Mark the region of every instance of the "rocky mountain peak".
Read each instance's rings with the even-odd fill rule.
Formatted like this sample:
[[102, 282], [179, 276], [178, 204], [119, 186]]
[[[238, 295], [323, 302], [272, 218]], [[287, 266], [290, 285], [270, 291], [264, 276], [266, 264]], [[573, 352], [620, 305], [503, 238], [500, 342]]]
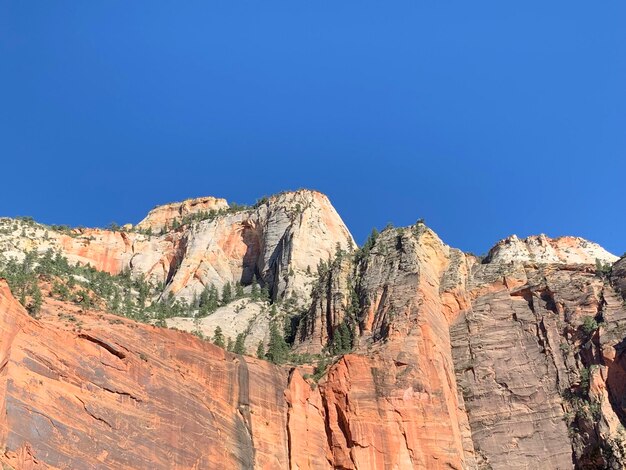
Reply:
[[249, 285], [255, 277], [260, 284], [268, 286], [274, 299], [295, 295], [303, 299], [309, 295], [312, 272], [320, 261], [332, 257], [338, 248], [352, 250], [356, 245], [351, 234], [326, 196], [316, 191], [298, 190], [260, 199], [254, 206], [229, 205], [226, 200], [213, 197], [198, 198], [156, 207], [135, 227], [128, 229], [122, 227], [114, 230], [88, 229], [73, 230], [66, 227], [45, 226], [30, 220], [1, 219], [0, 247], [4, 256], [22, 259], [26, 251], [44, 252], [49, 249], [62, 253], [72, 263], [88, 264], [99, 270], [114, 274], [128, 270], [136, 277], [141, 276], [154, 283], [163, 283], [165, 293], [190, 301], [211, 284], [221, 290], [226, 283]]
[[571, 264], [595, 264], [596, 260], [606, 263], [614, 263], [618, 258], [597, 244], [579, 237], [567, 236], [552, 238], [542, 234], [521, 239], [513, 235], [497, 243], [489, 252], [485, 260], [486, 263], [548, 263]]

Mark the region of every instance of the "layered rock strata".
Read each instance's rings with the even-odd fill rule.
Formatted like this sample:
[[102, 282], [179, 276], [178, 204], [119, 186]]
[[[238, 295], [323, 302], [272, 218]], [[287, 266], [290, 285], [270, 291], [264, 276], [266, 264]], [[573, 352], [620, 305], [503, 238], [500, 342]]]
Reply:
[[35, 224], [27, 226], [5, 219], [0, 237], [1, 255], [21, 259], [26, 251], [35, 250], [42, 252], [51, 249], [61, 252], [72, 263], [88, 264], [99, 270], [116, 274], [128, 269], [136, 276], [143, 276], [153, 283], [163, 283], [165, 297], [171, 292], [177, 297], [190, 300], [207, 286], [213, 284], [220, 290], [225, 283], [250, 284], [255, 276], [260, 283], [268, 286], [274, 299], [296, 296], [301, 299], [308, 299], [315, 269], [319, 262], [333, 256], [337, 249], [350, 250], [355, 246], [352, 236], [326, 196], [315, 191], [301, 190], [272, 196], [258, 207], [217, 214], [208, 219], [189, 223], [159, 235], [156, 229], [167, 224], [172, 228], [174, 219], [180, 221], [181, 216], [218, 209], [224, 210], [228, 206], [223, 199], [205, 198], [157, 207], [138, 226], [155, 229], [151, 235], [134, 231], [115, 231], [95, 229], [78, 229], [63, 231]]
[[[234, 355], [186, 333], [144, 325], [46, 297], [40, 320], [31, 318], [0, 281], [0, 461], [10, 468], [129, 468], [452, 469], [511, 469], [624, 468], [626, 464], [626, 355], [626, 263], [592, 243], [579, 238], [513, 237], [498, 243], [483, 261], [446, 245], [425, 225], [385, 230], [363, 249], [353, 253], [349, 233], [324, 196], [307, 191], [277, 195], [253, 209], [219, 216], [157, 236], [134, 233], [92, 232], [88, 241], [65, 233], [46, 237], [51, 246], [67, 236], [65, 252], [98, 261], [100, 268], [121, 266], [149, 276], [158, 271], [171, 291], [187, 297], [210, 279], [248, 282], [253, 273], [272, 286], [274, 298], [311, 295], [310, 306], [300, 323], [294, 347], [300, 353], [319, 354], [334, 347], [349, 325], [351, 352], [334, 356], [318, 382], [312, 379], [313, 365], [277, 366], [250, 357]], [[155, 272], [151, 261], [136, 255], [169, 250], [174, 254]], [[33, 237], [0, 238], [6, 251], [21, 252]], [[236, 329], [254, 317], [236, 318], [235, 308], [217, 312]], [[72, 244], [93, 243], [116, 248], [80, 251]], [[255, 318], [268, 329], [269, 319], [258, 311]], [[264, 337], [261, 326], [254, 340]], [[141, 243], [156, 244], [142, 250]]]

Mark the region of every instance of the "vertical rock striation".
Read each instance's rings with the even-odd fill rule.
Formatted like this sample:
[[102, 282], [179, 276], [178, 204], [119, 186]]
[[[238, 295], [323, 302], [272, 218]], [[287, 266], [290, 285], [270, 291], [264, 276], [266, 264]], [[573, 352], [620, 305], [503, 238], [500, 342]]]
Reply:
[[[129, 269], [134, 275], [165, 284], [165, 295], [171, 293], [178, 297], [190, 300], [208, 285], [213, 284], [220, 290], [226, 282], [250, 284], [255, 275], [261, 283], [268, 285], [274, 300], [295, 296], [304, 302], [310, 295], [310, 286], [314, 278], [310, 273], [320, 261], [332, 257], [337, 249], [352, 250], [355, 244], [352, 236], [326, 196], [316, 191], [301, 190], [274, 195], [255, 207], [227, 211], [228, 205], [224, 199], [202, 198], [156, 207], [138, 226], [141, 231], [115, 231], [95, 229], [78, 229], [62, 232], [39, 225], [0, 233], [0, 248], [3, 256], [21, 258], [29, 250], [45, 251], [49, 249], [60, 251], [73, 263], [89, 264], [96, 269], [114, 274]], [[209, 219], [192, 222], [174, 229], [174, 221], [181, 222], [184, 216], [208, 211], [218, 211]], [[158, 231], [166, 227], [171, 228], [160, 235]], [[12, 222], [5, 218], [5, 223], [8, 227]], [[144, 233], [148, 229], [153, 230], [151, 235]]]
[[[432, 231], [419, 224], [411, 228], [384, 230], [368, 253], [359, 255], [358, 265], [352, 268], [358, 275], [354, 286], [361, 306], [357, 320], [357, 346], [353, 354], [347, 355], [332, 366], [320, 387], [326, 410], [334, 468], [474, 468], [473, 448], [463, 402], [458, 398], [449, 332], [449, 322], [466, 302], [462, 290], [467, 274], [467, 261], [465, 255], [444, 245]], [[319, 289], [300, 335], [300, 349], [316, 350], [342, 319], [351, 293], [346, 290], [350, 271], [340, 259], [329, 271], [325, 288]]]
[[[209, 284], [248, 283], [255, 277], [270, 288], [273, 300], [295, 299], [302, 308], [309, 305], [299, 324], [294, 347], [299, 354], [337, 353], [311, 377], [314, 365], [276, 366], [264, 361], [230, 353], [186, 333], [144, 325], [46, 297], [40, 320], [32, 319], [0, 280], [0, 462], [9, 468], [258, 469], [555, 469], [626, 468], [626, 306], [626, 264], [595, 244], [579, 238], [511, 237], [498, 243], [483, 261], [446, 245], [425, 225], [385, 230], [357, 251], [349, 232], [325, 196], [309, 190], [278, 194], [248, 209], [233, 211], [224, 200], [205, 198], [155, 208], [139, 225], [140, 233], [99, 230], [51, 231], [35, 224], [23, 229], [11, 221], [1, 227], [0, 246], [3, 256], [23, 256], [27, 250], [59, 249], [71, 259], [114, 273], [126, 270], [165, 283], [165, 292], [188, 299]], [[214, 210], [213, 216], [153, 235], [182, 217]]]

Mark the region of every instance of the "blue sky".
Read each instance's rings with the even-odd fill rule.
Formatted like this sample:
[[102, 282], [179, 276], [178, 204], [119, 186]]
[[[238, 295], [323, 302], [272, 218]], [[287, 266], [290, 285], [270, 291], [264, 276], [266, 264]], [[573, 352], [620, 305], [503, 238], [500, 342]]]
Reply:
[[42, 2], [4, 1], [0, 3], [0, 216], [31, 215], [41, 222], [91, 226], [138, 221], [155, 204], [212, 194], [245, 204], [280, 190], [310, 187], [326, 193], [360, 242], [373, 226], [408, 225], [422, 217], [450, 245], [480, 253], [508, 234], [582, 235], [621, 255], [626, 250], [624, 197], [626, 124], [626, 2], [515, 2], [347, 1], [289, 2], [206, 1], [166, 2]]

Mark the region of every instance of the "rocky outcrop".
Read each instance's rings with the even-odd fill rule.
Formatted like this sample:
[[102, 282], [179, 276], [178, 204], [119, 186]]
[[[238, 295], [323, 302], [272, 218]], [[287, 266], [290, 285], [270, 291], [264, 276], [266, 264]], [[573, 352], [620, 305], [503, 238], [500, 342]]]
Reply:
[[[563, 356], [560, 321], [556, 312], [556, 302], [567, 302], [560, 291], [554, 298], [558, 276], [541, 284], [541, 272], [528, 272], [519, 266], [515, 269], [507, 269], [499, 265], [482, 265], [474, 272], [475, 294], [471, 307], [452, 326], [453, 353], [459, 384], [467, 410], [479, 463], [486, 468], [572, 468], [572, 447], [569, 439], [562, 393], [569, 387], [567, 367]], [[590, 309], [595, 315], [597, 305], [590, 301], [579, 304], [578, 316]], [[580, 296], [587, 301], [588, 292]]]
[[322, 271], [318, 273], [319, 277], [313, 288], [311, 304], [307, 312], [300, 320], [296, 337], [296, 351], [312, 354], [320, 354], [324, 347], [331, 343], [339, 326], [346, 318], [352, 303], [359, 304], [355, 300], [356, 293], [355, 276], [355, 266], [353, 256], [345, 254], [334, 259], [329, 266], [323, 266]]
[[137, 224], [137, 228], [144, 230], [150, 230], [156, 233], [167, 228], [171, 228], [176, 220], [179, 224], [184, 217], [201, 213], [207, 213], [223, 211], [229, 208], [228, 202], [224, 198], [206, 197], [202, 197], [158, 206], [151, 210], [145, 218]]
[[[380, 388], [378, 379], [362, 388], [380, 390], [386, 400], [404, 391], [403, 405], [407, 405], [406, 393], [431, 397], [428, 402], [418, 401], [406, 421], [414, 423], [428, 417], [422, 429], [435, 429], [435, 423], [447, 423], [437, 430], [437, 437], [453, 436], [448, 445], [458, 460], [447, 461], [458, 468], [621, 468], [626, 461], [620, 451], [626, 437], [620, 433], [624, 413], [620, 406], [626, 383], [621, 363], [622, 321], [626, 311], [602, 272], [597, 272], [596, 259], [604, 261], [616, 259], [590, 242], [574, 238], [555, 240], [535, 236], [511, 247], [504, 241], [495, 246], [484, 264], [444, 245], [429, 229], [419, 225], [408, 229], [387, 230], [380, 235], [366, 256], [346, 270], [345, 263], [334, 263], [324, 277], [323, 287], [314, 291], [313, 307], [303, 321], [299, 348], [315, 352], [331, 340], [333, 329], [348, 309], [350, 278], [355, 283], [360, 302], [356, 351], [367, 365], [353, 376], [348, 373], [336, 383], [367, 380], [368, 370], [378, 371], [379, 377], [403, 377]], [[336, 448], [352, 460], [360, 446], [337, 440]], [[431, 468], [435, 463], [415, 458], [416, 451], [408, 468]], [[416, 437], [410, 449], [429, 449], [426, 456], [436, 453]], [[613, 271], [613, 284], [620, 285], [623, 275], [618, 262]], [[341, 419], [363, 432], [358, 415]], [[591, 339], [583, 330], [596, 324], [601, 325]], [[389, 361], [381, 368], [373, 366], [373, 358]], [[382, 429], [386, 424], [377, 420], [376, 427]], [[365, 431], [366, 441], [375, 439]], [[372, 395], [363, 401], [378, 401]], [[402, 364], [403, 374], [394, 372]], [[390, 453], [399, 455], [398, 447]]]
[[302, 190], [294, 193], [283, 193], [272, 197], [255, 209], [222, 216], [210, 221], [203, 221], [186, 231], [178, 257], [180, 261], [171, 276], [166, 290], [188, 299], [211, 283], [219, 288], [227, 282], [241, 282], [248, 285], [255, 275], [261, 282], [270, 286], [273, 300], [295, 295], [301, 298], [308, 298], [313, 277], [310, 273], [320, 261], [332, 257], [338, 247], [348, 251], [354, 244], [352, 237], [327, 198], [320, 193]]
[[[0, 246], [3, 256], [22, 258], [26, 251], [35, 250], [42, 252], [51, 249], [62, 252], [72, 263], [88, 264], [99, 270], [115, 274], [127, 269], [135, 275], [165, 285], [164, 295], [171, 293], [180, 298], [190, 300], [207, 286], [213, 284], [219, 289], [228, 282], [250, 284], [255, 275], [260, 282], [269, 286], [274, 299], [295, 296], [302, 300], [308, 299], [315, 269], [318, 263], [333, 256], [337, 249], [352, 250], [355, 245], [352, 236], [326, 196], [315, 191], [302, 190], [274, 195], [254, 208], [215, 214], [209, 219], [193, 222], [161, 234], [148, 235], [144, 233], [90, 229], [76, 229], [66, 233], [36, 224], [24, 226], [0, 234]], [[202, 198], [155, 208], [138, 226], [157, 228], [159, 224], [177, 217], [227, 205], [223, 199]], [[15, 222], [5, 219], [8, 229]]]
[[213, 338], [216, 328], [220, 326], [226, 345], [230, 341], [235, 341], [238, 335], [244, 335], [244, 346], [247, 354], [255, 355], [260, 342], [266, 347], [269, 341], [270, 308], [267, 302], [253, 301], [249, 299], [241, 299], [219, 308], [209, 316], [199, 318], [181, 317], [176, 317], [165, 320], [168, 327], [190, 332], [209, 338]]
[[616, 290], [621, 293], [622, 297], [626, 300], [626, 256], [623, 256], [612, 266], [611, 281]]
[[471, 305], [451, 327], [453, 354], [459, 386], [466, 407], [479, 466], [486, 468], [623, 468], [626, 463], [615, 442], [625, 443], [624, 436], [619, 437], [620, 409], [615, 406], [622, 391], [623, 369], [615, 364], [616, 353], [625, 333], [623, 323], [626, 311], [609, 284], [597, 272], [592, 259], [586, 258], [587, 264], [540, 264], [519, 262], [503, 263], [492, 258], [488, 263], [473, 267], [470, 285]]
[[598, 259], [602, 262], [612, 263], [616, 261], [617, 257], [608, 252], [597, 244], [578, 237], [561, 237], [552, 239], [543, 234], [520, 239], [514, 235], [501, 241], [492, 248], [487, 257], [487, 262], [497, 263], [520, 262], [549, 263], [576, 264], [594, 264]]
[[468, 302], [463, 293], [468, 267], [473, 261], [442, 243], [436, 235], [422, 224], [405, 229], [389, 229], [382, 232], [369, 252], [360, 254], [352, 276], [345, 260], [334, 261], [318, 290], [300, 336], [300, 349], [317, 351], [322, 340], [332, 335], [336, 325], [341, 322], [352, 294], [348, 291], [351, 280], [359, 300], [355, 354], [345, 356], [330, 370], [327, 381], [320, 386], [328, 408], [331, 445], [335, 461], [342, 468], [475, 468], [473, 446], [463, 402], [458, 397], [448, 325]]
[[288, 428], [290, 470], [305, 470], [339, 468], [338, 465], [334, 466], [334, 458], [328, 437], [327, 410], [319, 389], [313, 388], [310, 383], [304, 380], [299, 370], [295, 369], [291, 372], [288, 388], [285, 392], [285, 399], [288, 406], [287, 424]]
[[[91, 230], [52, 232], [37, 225], [0, 227], [0, 247], [4, 254], [61, 247], [69, 258], [114, 272], [124, 269], [165, 284], [165, 292], [189, 299], [209, 283], [251, 282], [253, 276], [271, 289], [272, 300], [289, 299], [301, 309], [310, 304], [300, 322], [294, 347], [298, 353], [341, 352], [317, 364], [276, 366], [257, 359], [231, 354], [187, 333], [144, 325], [46, 297], [40, 320], [31, 319], [0, 281], [0, 454], [0, 461], [15, 468], [93, 468], [426, 469], [618, 469], [626, 467], [626, 306], [626, 264], [595, 244], [579, 238], [511, 237], [498, 243], [483, 261], [446, 245], [422, 222], [407, 228], [387, 229], [355, 252], [352, 238], [325, 196], [308, 190], [275, 195], [252, 208], [215, 214], [161, 234]], [[239, 299], [201, 320], [169, 319], [168, 325], [210, 336], [217, 325], [232, 337], [245, 331], [249, 354], [261, 340], [267, 344], [270, 320], [278, 318], [266, 301]], [[180, 207], [150, 215], [155, 224], [181, 216]]]

